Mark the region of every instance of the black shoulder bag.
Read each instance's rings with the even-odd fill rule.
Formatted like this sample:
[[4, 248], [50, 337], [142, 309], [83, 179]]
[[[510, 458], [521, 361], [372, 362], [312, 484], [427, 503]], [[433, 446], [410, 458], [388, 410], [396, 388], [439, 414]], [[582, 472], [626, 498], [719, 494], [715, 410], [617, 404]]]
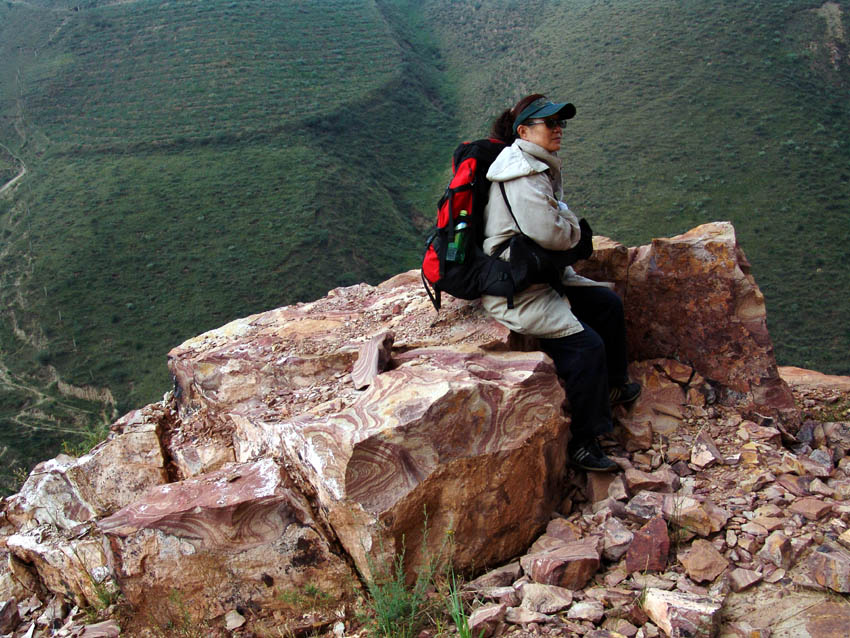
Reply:
[[566, 294], [566, 289], [561, 278], [565, 268], [572, 265], [581, 259], [588, 259], [592, 254], [592, 231], [587, 221], [582, 218], [579, 222], [581, 237], [577, 245], [565, 251], [557, 251], [543, 248], [523, 232], [515, 216], [507, 196], [503, 182], [499, 182], [500, 189], [509, 212], [519, 232], [501, 245], [495, 255], [499, 254], [510, 248], [509, 262], [516, 291], [520, 291], [535, 283], [548, 283], [560, 294]]

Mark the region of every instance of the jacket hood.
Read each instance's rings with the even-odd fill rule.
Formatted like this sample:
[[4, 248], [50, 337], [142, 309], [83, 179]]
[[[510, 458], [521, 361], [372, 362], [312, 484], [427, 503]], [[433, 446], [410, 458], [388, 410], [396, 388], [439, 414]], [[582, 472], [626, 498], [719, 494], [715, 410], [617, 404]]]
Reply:
[[561, 160], [556, 155], [533, 143], [522, 139], [517, 139], [513, 144], [502, 150], [488, 170], [487, 179], [491, 181], [502, 182], [550, 170], [556, 183], [560, 183], [560, 174]]

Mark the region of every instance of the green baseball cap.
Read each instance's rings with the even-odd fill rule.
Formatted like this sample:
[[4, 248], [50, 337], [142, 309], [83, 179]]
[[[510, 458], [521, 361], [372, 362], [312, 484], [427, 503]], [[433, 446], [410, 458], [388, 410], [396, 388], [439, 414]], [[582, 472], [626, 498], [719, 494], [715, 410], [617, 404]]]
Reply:
[[543, 118], [555, 115], [560, 119], [570, 119], [574, 117], [576, 113], [576, 109], [572, 103], [558, 103], [552, 102], [544, 97], [536, 100], [526, 107], [516, 118], [513, 125], [513, 131], [515, 135], [519, 125], [532, 118]]

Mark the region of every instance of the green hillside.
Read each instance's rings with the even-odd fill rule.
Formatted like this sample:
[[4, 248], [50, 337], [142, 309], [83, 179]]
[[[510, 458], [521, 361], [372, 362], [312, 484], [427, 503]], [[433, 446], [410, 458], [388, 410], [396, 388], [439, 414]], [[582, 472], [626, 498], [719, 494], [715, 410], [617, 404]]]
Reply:
[[[850, 374], [850, 300], [850, 57], [848, 2], [643, 0], [458, 1], [340, 0], [285, 2], [202, 0], [113, 2], [0, 2], [0, 186], [27, 169], [19, 183], [0, 196], [0, 450], [10, 467], [51, 455], [71, 431], [96, 428], [113, 415], [158, 399], [169, 387], [164, 353], [185, 339], [239, 316], [322, 295], [335, 286], [377, 281], [416, 265], [435, 201], [445, 183], [449, 153], [459, 139], [483, 136], [493, 116], [527, 92], [542, 91], [574, 101], [579, 113], [566, 130], [564, 156], [567, 201], [601, 233], [632, 245], [718, 219], [732, 220], [768, 303], [769, 321], [779, 361], [837, 373]], [[69, 396], [58, 378], [76, 387], [110, 388], [118, 404]]]
[[[2, 402], [0, 435], [15, 455], [22, 430], [37, 440], [56, 430], [52, 407], [38, 394], [46, 386], [52, 401], [62, 401], [52, 371], [74, 385], [112, 388], [121, 412], [157, 399], [169, 388], [164, 353], [187, 338], [239, 316], [322, 295], [334, 286], [381, 280], [418, 260], [424, 218], [417, 206], [433, 199], [456, 128], [445, 112], [427, 44], [397, 12], [370, 2], [293, 3], [203, 2], [86, 3], [79, 11], [21, 3], [0, 4], [2, 55], [2, 173], [7, 179], [25, 164], [26, 179], [2, 205], [2, 268], [0, 293], [4, 300], [2, 355], [14, 380]], [[103, 409], [97, 403], [86, 406], [81, 419], [94, 428]]]

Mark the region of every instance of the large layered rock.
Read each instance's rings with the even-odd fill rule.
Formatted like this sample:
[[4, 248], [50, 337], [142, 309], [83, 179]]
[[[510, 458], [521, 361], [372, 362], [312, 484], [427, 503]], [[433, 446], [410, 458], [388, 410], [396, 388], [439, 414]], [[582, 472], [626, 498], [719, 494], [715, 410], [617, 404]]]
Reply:
[[622, 290], [626, 309], [630, 357], [635, 360], [673, 358], [692, 366], [704, 378], [719, 385], [728, 400], [750, 407], [754, 411], [782, 417], [793, 424], [798, 417], [790, 392], [779, 376], [767, 327], [764, 299], [750, 272], [750, 265], [738, 244], [733, 226], [728, 221], [702, 225], [676, 237], [654, 239], [651, 244], [630, 249], [628, 269], [623, 268], [622, 251], [616, 246], [607, 247], [594, 258], [611, 267], [603, 268], [596, 264], [581, 266], [581, 271], [597, 275], [609, 274]]
[[[82, 607], [91, 607], [98, 604], [100, 597], [113, 586], [108, 559], [100, 538], [86, 534], [84, 538], [74, 538], [57, 531], [49, 526], [43, 526], [29, 532], [11, 535], [6, 541], [7, 547], [19, 561], [31, 566], [37, 572], [41, 585], [49, 591], [60, 595]], [[17, 570], [23, 569], [18, 565]]]
[[170, 408], [161, 404], [154, 404], [127, 414], [114, 424], [109, 438], [78, 459], [67, 455], [61, 455], [36, 466], [19, 492], [6, 503], [6, 515], [20, 530], [40, 525], [49, 525], [68, 530], [134, 502], [148, 488], [165, 483], [168, 479], [160, 441], [164, 426], [169, 422]]
[[339, 556], [329, 535], [314, 520], [309, 503], [288, 480], [274, 460], [268, 459], [249, 464], [233, 464], [205, 476], [167, 485], [154, 490], [136, 502], [97, 523], [109, 540], [110, 558], [123, 594], [134, 607], [154, 613], [179, 592], [181, 606], [195, 618], [214, 618], [236, 608], [267, 612], [281, 608], [287, 597], [315, 585], [334, 601], [346, 601], [356, 578], [344, 558]]
[[[456, 543], [455, 562], [460, 569], [490, 563], [523, 550], [546, 523], [560, 496], [560, 483], [566, 464], [565, 452], [568, 429], [562, 410], [564, 395], [551, 362], [541, 353], [487, 352], [469, 346], [452, 349], [419, 348], [397, 356], [395, 369], [382, 374], [350, 408], [329, 416], [306, 414], [287, 422], [256, 421], [236, 427], [241, 450], [285, 456], [290, 471], [316, 496], [322, 513], [362, 572], [369, 573], [367, 554], [373, 547], [391, 550], [406, 546], [408, 563], [414, 566], [422, 563], [423, 516], [427, 516], [432, 552], [444, 542], [443, 533], [451, 529]], [[272, 443], [264, 449], [243, 444], [249, 438]]]
[[[507, 351], [513, 344], [509, 331], [484, 317], [477, 305], [450, 300], [436, 317], [416, 275], [409, 272], [375, 288], [362, 285], [336, 291], [320, 301], [281, 309], [236, 322], [187, 342], [169, 354], [183, 427], [171, 440], [171, 457], [184, 459], [200, 438], [234, 454], [234, 460], [245, 461], [267, 455], [283, 456], [294, 481], [319, 500], [321, 512], [364, 574], [369, 572], [367, 552], [381, 548], [392, 552], [404, 538], [409, 564], [419, 564], [424, 511], [433, 530], [432, 549], [443, 542], [440, 532], [451, 529], [458, 542], [457, 565], [481, 565], [522, 550], [546, 522], [559, 497], [557, 487], [566, 465], [565, 448], [569, 428], [562, 409], [564, 395], [550, 360], [541, 353]], [[396, 336], [392, 370], [378, 376], [366, 392], [356, 392], [349, 377], [360, 344], [389, 331]], [[177, 463], [185, 475], [191, 475], [187, 463]]]
[[175, 382], [175, 401], [182, 424], [169, 440], [169, 451], [183, 478], [214, 469], [235, 458], [232, 439], [236, 424], [246, 418], [278, 422], [306, 412], [336, 413], [351, 405], [359, 395], [349, 377], [361, 347], [377, 335], [393, 334], [396, 353], [419, 347], [439, 346], [450, 350], [456, 344], [475, 345], [487, 350], [515, 348], [516, 342], [505, 328], [483, 316], [479, 305], [446, 298], [441, 314], [437, 317], [423, 289], [418, 271], [409, 271], [374, 287], [363, 284], [331, 291], [328, 296], [311, 303], [303, 303], [240, 319], [194, 338], [169, 352], [168, 365]]

